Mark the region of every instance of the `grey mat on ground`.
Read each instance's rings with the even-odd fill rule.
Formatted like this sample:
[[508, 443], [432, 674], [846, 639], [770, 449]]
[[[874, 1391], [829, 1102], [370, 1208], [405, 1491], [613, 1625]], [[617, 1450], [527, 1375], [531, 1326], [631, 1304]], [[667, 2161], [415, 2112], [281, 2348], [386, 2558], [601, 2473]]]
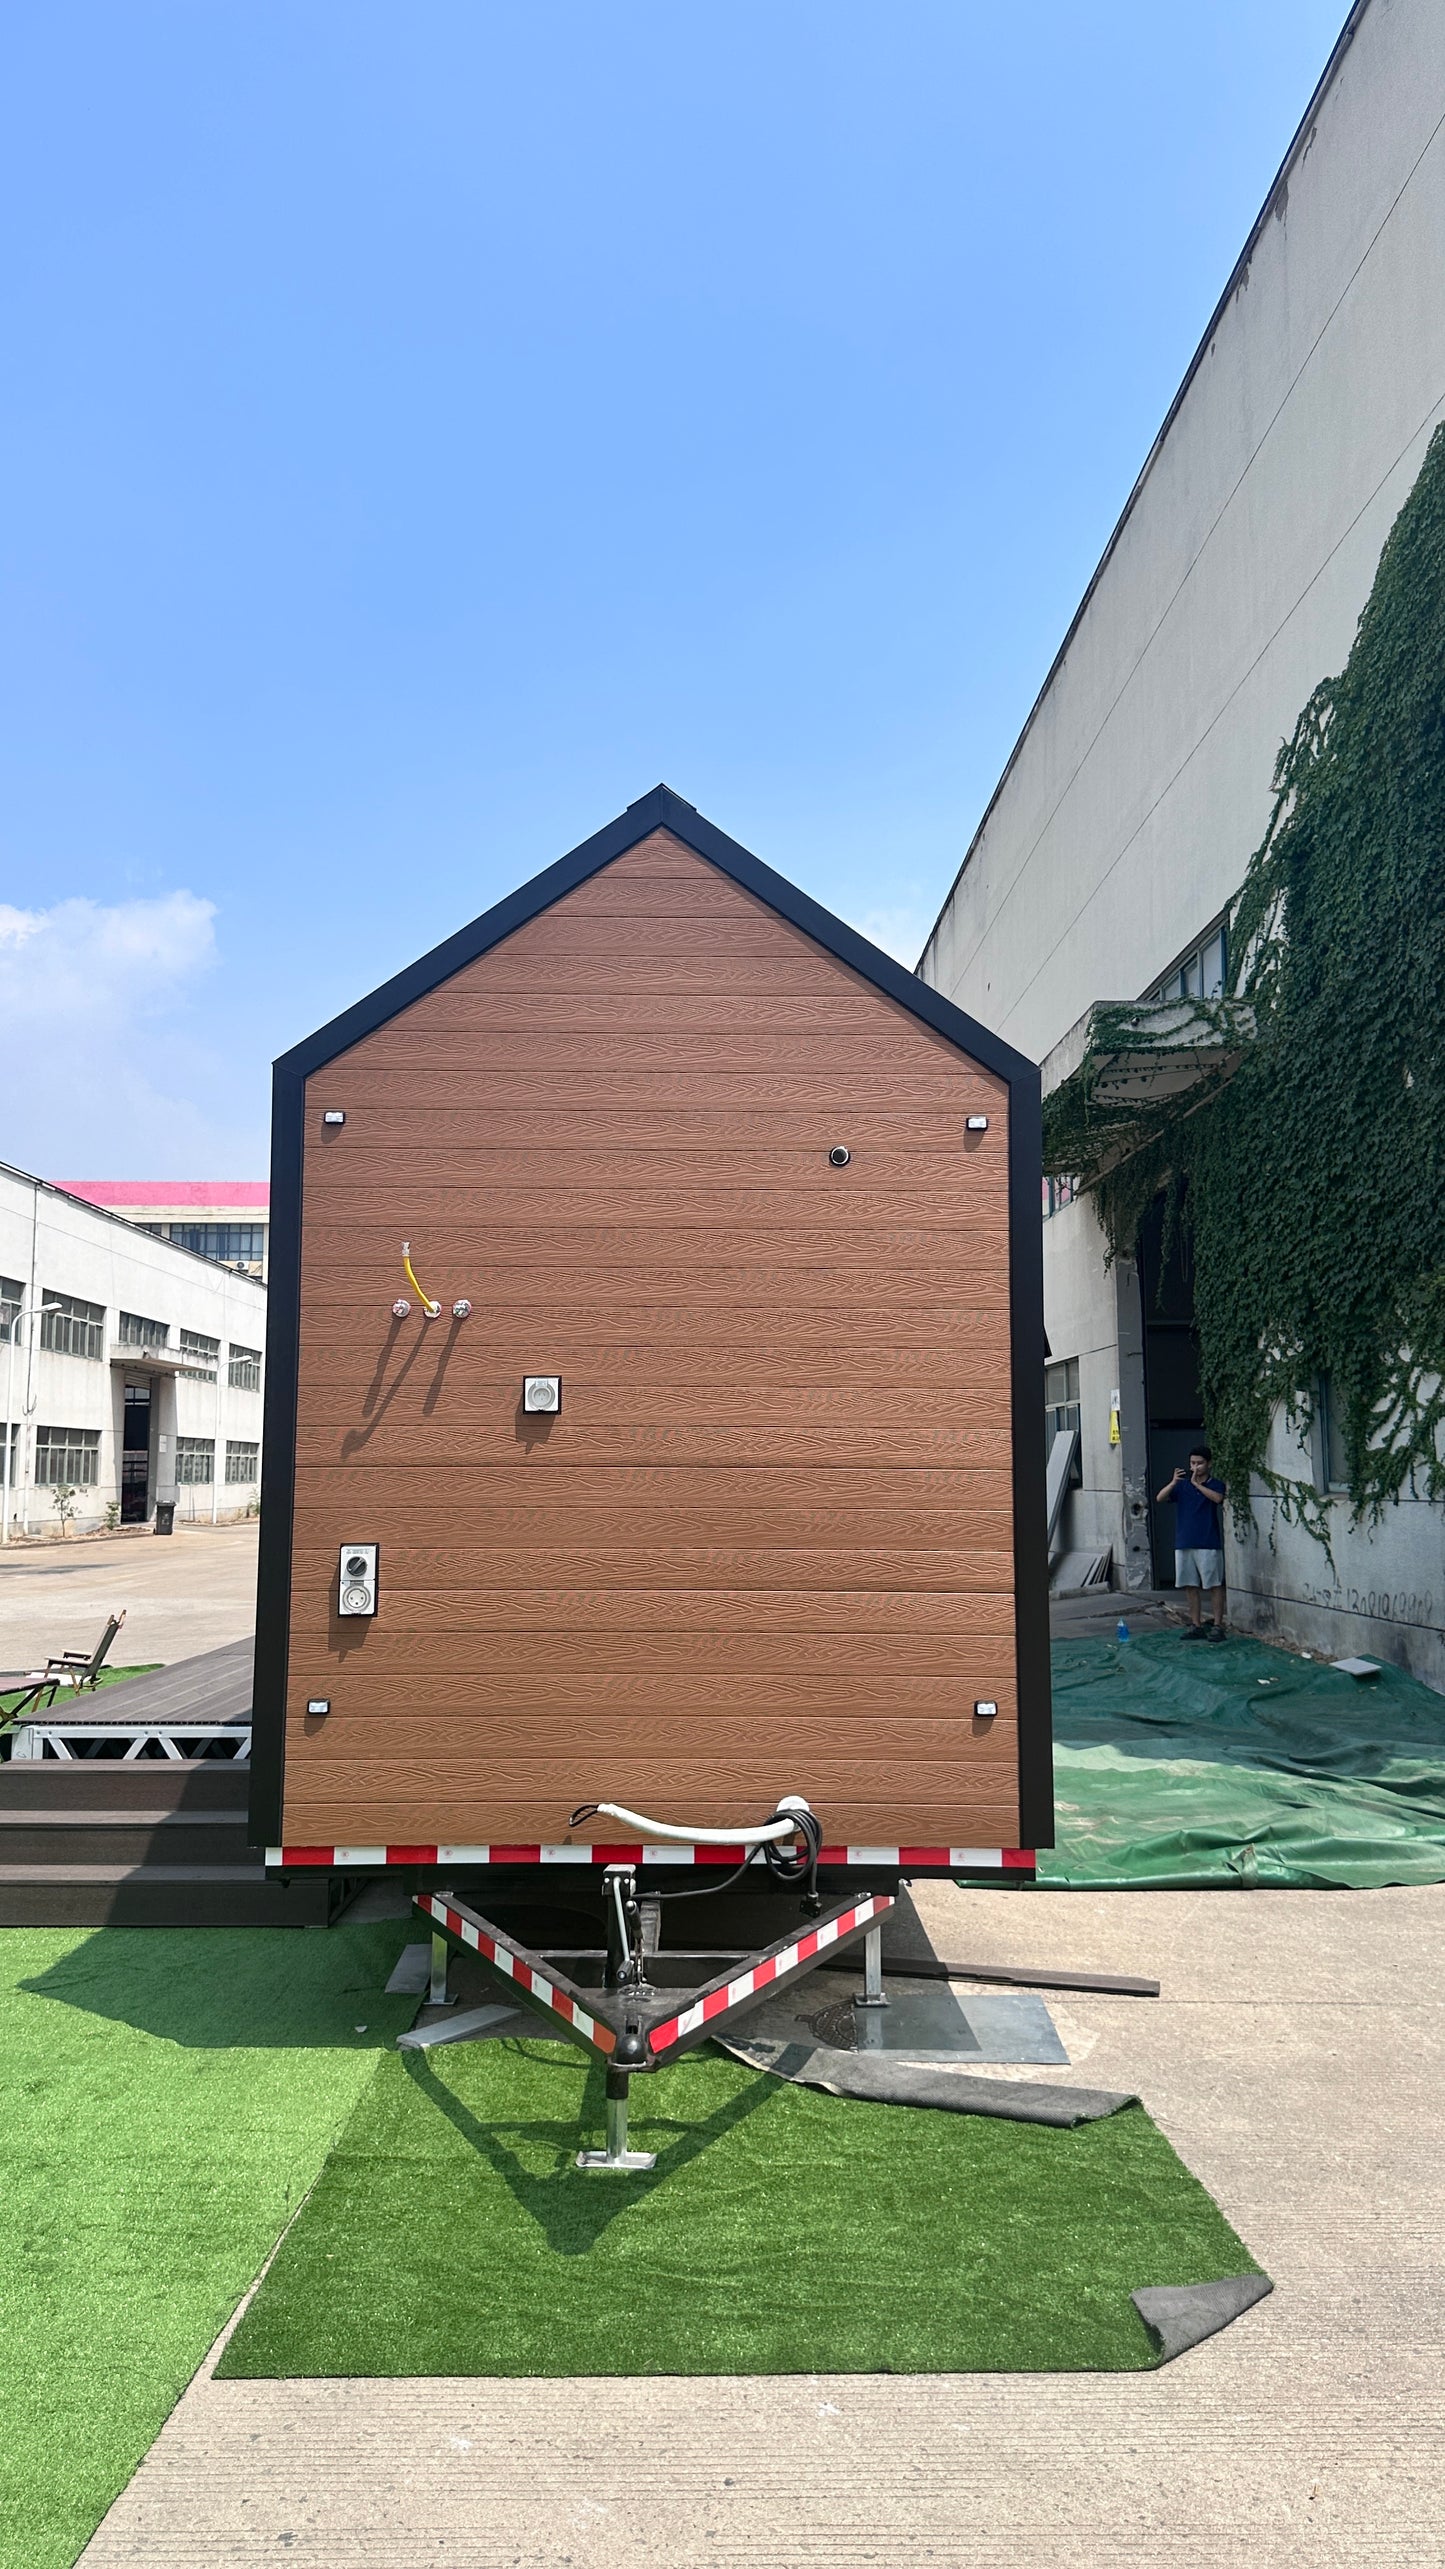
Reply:
[[440, 2045], [521, 2030], [516, 2023], [517, 2011], [502, 2002], [455, 2015], [439, 2013], [435, 2022], [402, 2032], [397, 2038], [397, 2049], [422, 2050]]
[[986, 2077], [911, 2061], [895, 2055], [845, 2052], [803, 2041], [787, 2042], [758, 2038], [718, 2038], [724, 2048], [740, 2060], [794, 2082], [818, 2087], [832, 2094], [868, 2101], [920, 2106], [1067, 2128], [1106, 2117], [1139, 2100], [1135, 2095]]
[[846, 2053], [901, 2054], [914, 2061], [971, 2064], [1067, 2065], [1068, 2056], [1043, 2000], [1032, 1996], [961, 1993], [946, 1987], [909, 1988], [891, 1981], [886, 2007], [858, 2008], [850, 1995], [822, 1999], [815, 1981], [794, 2002], [795, 2027], [787, 2039], [805, 2040], [807, 2036]]
[[385, 1985], [387, 1994], [419, 1994], [428, 1988], [430, 1979], [431, 1953], [429, 1941], [406, 1945]]
[[1135, 2290], [1131, 2296], [1147, 2328], [1160, 2346], [1161, 2360], [1166, 2362], [1218, 2332], [1273, 2291], [1272, 2279], [1260, 2273], [1186, 2286], [1150, 2287]]

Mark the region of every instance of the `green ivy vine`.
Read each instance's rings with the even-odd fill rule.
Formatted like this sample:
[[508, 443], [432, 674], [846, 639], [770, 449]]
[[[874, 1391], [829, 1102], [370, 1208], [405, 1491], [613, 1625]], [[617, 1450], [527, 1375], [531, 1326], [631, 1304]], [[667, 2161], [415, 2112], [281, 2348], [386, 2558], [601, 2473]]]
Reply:
[[1350, 1497], [1358, 1518], [1407, 1493], [1445, 1499], [1445, 592], [1445, 427], [1439, 428], [1388, 540], [1344, 672], [1316, 688], [1276, 761], [1274, 813], [1229, 915], [1230, 999], [1252, 1007], [1254, 1033], [1233, 1076], [1135, 1116], [1133, 1132], [1090, 1098], [1108, 1042], [1127, 1045], [1129, 1010], [1111, 1030], [1101, 1010], [1082, 1072], [1046, 1103], [1046, 1166], [1091, 1186], [1113, 1255], [1132, 1254], [1143, 1214], [1160, 1189], [1192, 1240], [1204, 1395], [1213, 1451], [1243, 1514], [1251, 1478], [1265, 1482], [1286, 1514], [1325, 1539], [1328, 1514], [1311, 1485], [1268, 1469], [1268, 1435], [1277, 1410], [1303, 1428], [1325, 1373], [1347, 1440]]

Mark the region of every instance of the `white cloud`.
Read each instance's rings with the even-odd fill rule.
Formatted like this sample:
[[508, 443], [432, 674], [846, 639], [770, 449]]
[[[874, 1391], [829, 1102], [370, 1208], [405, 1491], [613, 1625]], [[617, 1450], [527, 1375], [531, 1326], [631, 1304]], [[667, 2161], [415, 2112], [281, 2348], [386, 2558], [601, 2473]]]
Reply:
[[217, 961], [214, 904], [185, 889], [160, 896], [108, 904], [75, 897], [42, 909], [0, 904], [0, 1022], [5, 1034], [6, 1074], [0, 1097], [0, 1156], [48, 1176], [254, 1174], [255, 1148], [240, 1141], [227, 1062], [210, 1041], [206, 983]]

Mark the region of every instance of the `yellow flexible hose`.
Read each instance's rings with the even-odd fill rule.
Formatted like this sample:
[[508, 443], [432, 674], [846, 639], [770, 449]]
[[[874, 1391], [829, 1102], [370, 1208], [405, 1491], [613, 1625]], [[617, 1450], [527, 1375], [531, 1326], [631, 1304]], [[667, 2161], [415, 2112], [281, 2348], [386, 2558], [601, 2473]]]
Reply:
[[409, 1242], [402, 1242], [405, 1275], [429, 1316], [438, 1316], [441, 1306], [425, 1294], [414, 1273], [409, 1254]]

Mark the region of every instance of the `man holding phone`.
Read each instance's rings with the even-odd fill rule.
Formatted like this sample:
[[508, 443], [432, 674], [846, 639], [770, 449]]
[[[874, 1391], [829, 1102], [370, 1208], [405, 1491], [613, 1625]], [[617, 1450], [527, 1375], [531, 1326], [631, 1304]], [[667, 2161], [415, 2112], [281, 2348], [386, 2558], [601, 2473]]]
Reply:
[[1227, 1494], [1224, 1485], [1212, 1477], [1210, 1447], [1201, 1444], [1190, 1452], [1188, 1471], [1177, 1464], [1167, 1487], [1157, 1495], [1157, 1504], [1171, 1503], [1176, 1507], [1176, 1584], [1188, 1597], [1190, 1617], [1183, 1638], [1205, 1638], [1202, 1616], [1202, 1590], [1207, 1587], [1212, 1591], [1213, 1639], [1224, 1638], [1224, 1562], [1222, 1536], [1222, 1510]]

